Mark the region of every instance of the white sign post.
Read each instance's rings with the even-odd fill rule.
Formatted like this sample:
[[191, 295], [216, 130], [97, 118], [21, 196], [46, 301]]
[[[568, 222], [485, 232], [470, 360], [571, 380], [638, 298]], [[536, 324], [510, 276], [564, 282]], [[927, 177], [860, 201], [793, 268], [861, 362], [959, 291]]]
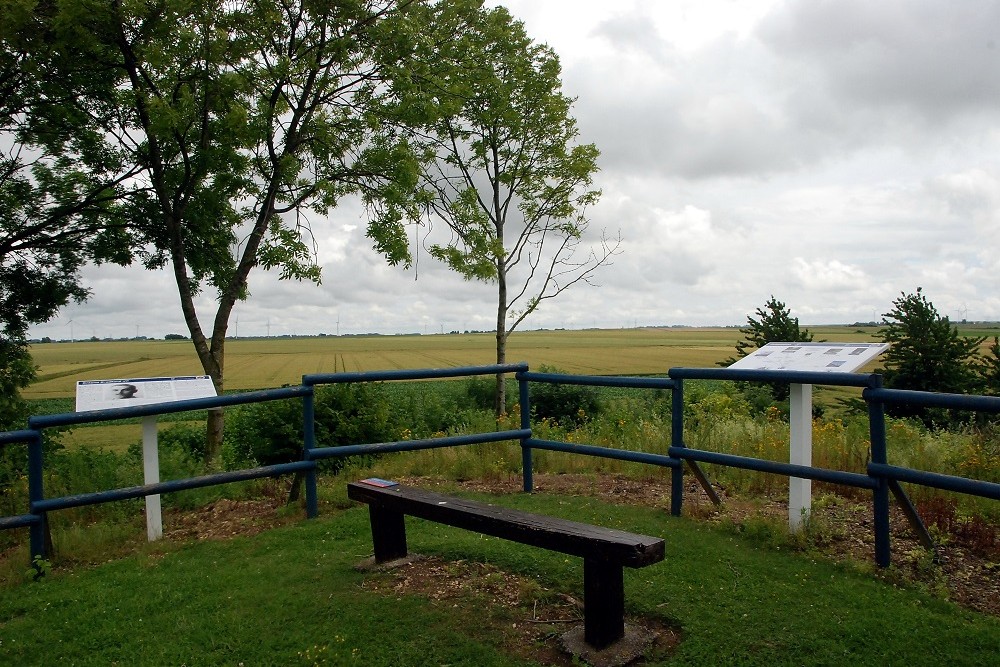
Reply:
[[[889, 348], [887, 343], [770, 343], [732, 364], [728, 368], [751, 370], [778, 370], [841, 373], [854, 372]], [[789, 414], [790, 430], [790, 446], [789, 463], [797, 465], [812, 466], [812, 385], [791, 383], [790, 388]], [[794, 532], [801, 529], [811, 510], [811, 480], [789, 477], [789, 529]]]
[[[791, 384], [789, 417], [790, 427], [790, 444], [789, 463], [811, 467], [812, 443], [812, 385], [804, 384]], [[789, 477], [789, 528], [793, 532], [800, 530], [811, 509], [811, 480], [793, 477]]]
[[[210, 376], [187, 376], [183, 377], [77, 381], [76, 412], [121, 408], [216, 396], [216, 392]], [[148, 485], [160, 482], [159, 471], [157, 427], [156, 415], [143, 416], [142, 427], [144, 484]], [[160, 494], [145, 497], [148, 542], [156, 541], [162, 537], [162, 518]]]
[[[143, 459], [144, 485], [159, 483], [158, 438], [157, 422], [156, 415], [144, 417], [142, 422], [143, 440]], [[147, 527], [147, 537], [150, 542], [158, 540], [162, 537], [162, 519], [160, 494], [145, 496]]]

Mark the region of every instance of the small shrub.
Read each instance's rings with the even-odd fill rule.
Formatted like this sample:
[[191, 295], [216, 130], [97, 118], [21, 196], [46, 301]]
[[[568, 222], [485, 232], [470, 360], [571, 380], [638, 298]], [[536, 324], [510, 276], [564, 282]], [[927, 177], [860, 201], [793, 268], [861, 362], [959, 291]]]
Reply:
[[[530, 401], [533, 418], [541, 420], [547, 419], [566, 427], [573, 425], [581, 425], [598, 414], [602, 407], [598, 394], [591, 386], [545, 383], [533, 383], [530, 389]], [[558, 369], [542, 366], [539, 371], [546, 373], [561, 373]]]
[[302, 407], [299, 401], [284, 400], [249, 404], [231, 411], [227, 415], [225, 438], [230, 447], [232, 464], [238, 468], [253, 465], [268, 465], [301, 459], [304, 444]]
[[[396, 441], [400, 432], [382, 385], [362, 383], [334, 385], [317, 389], [314, 399], [316, 447], [323, 447]], [[233, 465], [241, 467], [249, 464], [272, 465], [301, 459], [304, 442], [303, 416], [301, 402], [287, 400], [252, 404], [233, 411], [227, 423], [226, 436], [228, 444], [226, 455]], [[326, 461], [324, 468], [338, 470], [344, 463], [339, 458]]]

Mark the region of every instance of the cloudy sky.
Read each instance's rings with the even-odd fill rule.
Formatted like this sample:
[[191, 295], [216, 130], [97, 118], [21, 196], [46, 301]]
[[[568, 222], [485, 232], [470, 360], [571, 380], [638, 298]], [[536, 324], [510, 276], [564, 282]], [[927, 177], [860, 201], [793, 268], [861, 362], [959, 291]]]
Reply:
[[[592, 241], [603, 231], [623, 236], [622, 253], [596, 277], [600, 287], [582, 287], [542, 306], [523, 328], [741, 324], [773, 294], [807, 325], [871, 320], [890, 309], [893, 298], [921, 287], [941, 313], [955, 320], [1000, 320], [1000, 1], [882, 0], [688, 0], [656, 1], [519, 0], [504, 2], [536, 41], [550, 44], [561, 57], [565, 90], [577, 99], [574, 109], [583, 141], [596, 143], [602, 154], [596, 182], [604, 197], [590, 211]], [[495, 297], [491, 286], [464, 282], [421, 251], [414, 269], [390, 268], [370, 248], [358, 207], [347, 204], [314, 225], [324, 284], [286, 283], [259, 271], [251, 277], [252, 299], [237, 306], [229, 333], [239, 335], [431, 332], [493, 328]], [[31, 331], [31, 336], [61, 338], [152, 336], [186, 332], [171, 275], [102, 267], [84, 272], [94, 297]], [[200, 308], [203, 325], [209, 328], [215, 307], [209, 298]]]

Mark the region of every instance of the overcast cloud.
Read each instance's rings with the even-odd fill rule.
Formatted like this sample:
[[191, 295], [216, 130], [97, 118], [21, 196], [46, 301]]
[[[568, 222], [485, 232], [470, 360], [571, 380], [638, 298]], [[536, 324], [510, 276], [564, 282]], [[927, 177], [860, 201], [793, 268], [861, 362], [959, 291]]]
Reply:
[[[889, 310], [893, 298], [921, 287], [942, 313], [954, 319], [1000, 321], [1000, 1], [716, 0], [623, 2], [521, 0], [505, 3], [536, 40], [550, 44], [561, 57], [565, 90], [577, 99], [574, 109], [583, 141], [596, 143], [602, 153], [596, 184], [604, 196], [590, 211], [592, 242], [605, 230], [623, 235], [622, 254], [597, 276], [598, 288], [581, 287], [544, 306], [523, 324], [525, 328], [740, 324], [773, 293], [805, 324], [866, 322]], [[421, 251], [415, 269], [390, 268], [370, 247], [359, 207], [348, 203], [314, 226], [324, 275], [322, 286], [282, 282], [262, 271], [251, 275], [251, 300], [237, 306], [229, 333], [241, 335], [443, 331], [494, 328], [495, 306], [492, 287], [463, 281]], [[84, 271], [94, 297], [31, 331], [31, 336], [63, 338], [187, 335], [170, 274], [103, 267]], [[206, 297], [199, 312], [209, 327], [215, 304]]]

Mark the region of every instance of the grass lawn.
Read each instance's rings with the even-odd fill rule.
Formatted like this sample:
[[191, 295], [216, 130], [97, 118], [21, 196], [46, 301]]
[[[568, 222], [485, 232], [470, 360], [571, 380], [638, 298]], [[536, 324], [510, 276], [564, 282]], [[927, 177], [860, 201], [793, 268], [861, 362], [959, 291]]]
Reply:
[[[17, 583], [0, 594], [0, 664], [19, 665], [512, 665], [535, 664], [530, 655], [546, 655], [540, 644], [555, 641], [541, 628], [538, 646], [512, 647], [506, 626], [525, 622], [531, 611], [530, 595], [523, 609], [498, 609], [484, 598], [441, 600], [410, 592], [394, 573], [357, 571], [354, 566], [372, 552], [367, 509], [358, 506], [347, 510], [327, 509], [321, 518], [225, 541], [144, 545], [141, 553], [95, 567], [53, 572], [40, 583]], [[871, 574], [781, 551], [761, 549], [743, 538], [694, 520], [672, 518], [658, 510], [612, 505], [588, 498], [537, 494], [490, 498], [492, 502], [666, 538], [666, 561], [640, 570], [625, 569], [627, 615], [672, 625], [683, 639], [670, 653], [652, 655], [645, 664], [682, 665], [994, 665], [1000, 655], [1000, 620], [970, 612], [915, 590], [901, 589], [873, 579]], [[530, 590], [582, 597], [582, 563], [579, 559], [408, 518], [410, 551], [443, 557], [447, 562], [482, 562], [536, 583]]]

